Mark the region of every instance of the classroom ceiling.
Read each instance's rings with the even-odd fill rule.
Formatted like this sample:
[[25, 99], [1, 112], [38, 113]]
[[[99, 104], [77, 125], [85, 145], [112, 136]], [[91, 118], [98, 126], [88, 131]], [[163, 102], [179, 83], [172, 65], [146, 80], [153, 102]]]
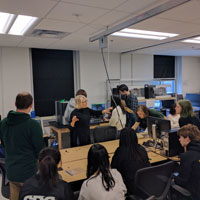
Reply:
[[[38, 23], [24, 36], [16, 36], [0, 34], [0, 46], [39, 48], [75, 50], [99, 51], [98, 41], [93, 42], [89, 42], [90, 37], [102, 32], [131, 18], [140, 15], [145, 12], [167, 2], [167, 0], [0, 0], [0, 12], [6, 12], [14, 14], [19, 14], [39, 17]], [[125, 38], [113, 36], [108, 36], [108, 42], [109, 46], [108, 51], [121, 53], [129, 51], [139, 54], [157, 54], [183, 56], [200, 56], [200, 44], [185, 43], [181, 42], [181, 39], [191, 37], [195, 35], [200, 35], [200, 0], [192, 0], [188, 2], [131, 26], [130, 28], [153, 31], [176, 33], [181, 35], [175, 37], [163, 40], [136, 39], [130, 38]], [[61, 39], [57, 38], [43, 38], [31, 36], [30, 33], [35, 29], [40, 29], [66, 32], [67, 36]]]

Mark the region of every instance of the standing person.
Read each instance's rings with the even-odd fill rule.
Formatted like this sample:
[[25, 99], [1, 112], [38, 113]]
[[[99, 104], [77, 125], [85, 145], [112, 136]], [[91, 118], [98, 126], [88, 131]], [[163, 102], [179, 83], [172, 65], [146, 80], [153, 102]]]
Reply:
[[175, 107], [176, 109], [176, 104], [172, 104], [170, 107], [170, 113], [167, 117], [168, 120], [170, 120], [172, 130], [173, 129], [180, 128], [179, 125], [180, 114], [177, 114], [176, 111]]
[[142, 146], [138, 144], [138, 139], [136, 134], [134, 130], [130, 128], [125, 128], [121, 130], [120, 137], [119, 146], [115, 152], [111, 163], [111, 168], [116, 168], [121, 174], [123, 178], [125, 184], [127, 188], [129, 194], [136, 194], [137, 192], [136, 187], [134, 184], [136, 171], [139, 169], [150, 166], [149, 159], [146, 150]]
[[137, 112], [138, 118], [136, 123], [132, 126], [132, 129], [136, 130], [138, 127], [139, 126], [144, 129], [148, 128], [147, 127], [147, 119], [149, 116], [156, 117], [160, 118], [167, 119], [162, 113], [154, 109], [150, 109], [146, 106], [144, 105], [140, 105], [139, 107], [138, 105]]
[[61, 156], [59, 151], [53, 148], [47, 147], [42, 150], [39, 154], [38, 163], [39, 169], [38, 173], [26, 181], [23, 186], [20, 192], [19, 199], [19, 200], [36, 199], [46, 199], [51, 200], [55, 199], [64, 200], [73, 200], [74, 198], [70, 185], [66, 182], [60, 179], [57, 167], [61, 160]]
[[114, 104], [113, 102], [113, 108], [112, 115], [109, 121], [109, 125], [117, 128], [118, 132], [119, 131], [124, 128], [125, 128], [126, 120], [126, 112], [124, 108], [121, 103], [121, 99], [119, 95], [114, 95], [113, 98], [115, 102]]
[[83, 182], [78, 200], [125, 200], [126, 188], [126, 187], [120, 174], [116, 169], [110, 169], [110, 165], [109, 160], [108, 153], [104, 146], [103, 146], [99, 144], [93, 144], [89, 150], [88, 155], [87, 176], [88, 179]]
[[179, 125], [181, 127], [185, 125], [190, 124], [196, 125], [199, 129], [200, 131], [200, 122], [198, 118], [196, 117], [194, 112], [193, 111], [192, 105], [190, 101], [188, 100], [179, 100], [177, 104], [176, 105], [176, 113], [179, 114], [180, 114]]
[[22, 92], [17, 95], [15, 104], [16, 106], [16, 111], [11, 111], [8, 113], [7, 118], [3, 119], [0, 125], [0, 138], [4, 146], [5, 146], [6, 168], [7, 177], [9, 181], [10, 185], [10, 200], [18, 200], [19, 192], [24, 182], [35, 174], [37, 169], [37, 161], [38, 155], [40, 151], [44, 146], [43, 135], [41, 127], [39, 123], [35, 120], [31, 119], [29, 114], [32, 108], [33, 104], [33, 99], [31, 95], [27, 92]]
[[[67, 121], [67, 124], [71, 123], [70, 122], [70, 116], [72, 112], [75, 108], [75, 98], [71, 98], [67, 105], [64, 115], [65, 120]], [[87, 94], [85, 90], [81, 89], [79, 89], [76, 94], [75, 96], [82, 95], [86, 97], [87, 99]]]
[[133, 93], [133, 92], [128, 89], [127, 85], [123, 84], [118, 87], [119, 93], [125, 97], [125, 101], [126, 105], [130, 110], [127, 110], [126, 115], [127, 113], [127, 121], [126, 126], [128, 127], [132, 127], [133, 125], [136, 121], [136, 112], [138, 104], [138, 102], [137, 98]]
[[181, 146], [185, 148], [185, 152], [180, 155], [180, 162], [179, 175], [174, 179], [175, 183], [185, 188], [190, 191], [192, 195], [192, 199], [196, 200], [200, 198], [200, 132], [198, 128], [194, 125], [190, 124], [188, 124], [179, 129], [178, 134], [180, 137], [179, 139]]
[[69, 127], [72, 133], [72, 139], [71, 137], [72, 142], [72, 146], [77, 146], [77, 142], [79, 146], [90, 144], [90, 119], [91, 115], [93, 115], [98, 116], [106, 113], [110, 113], [110, 110], [113, 108], [109, 108], [105, 110], [99, 111], [91, 110], [93, 109], [88, 108], [87, 102], [87, 98], [86, 97], [82, 95], [79, 95], [75, 97], [75, 109], [71, 114], [71, 120], [70, 127]]

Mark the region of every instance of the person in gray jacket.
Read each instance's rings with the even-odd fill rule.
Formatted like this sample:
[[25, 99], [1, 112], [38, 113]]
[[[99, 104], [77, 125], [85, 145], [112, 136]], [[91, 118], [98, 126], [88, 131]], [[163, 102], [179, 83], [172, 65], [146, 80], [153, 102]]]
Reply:
[[[70, 116], [72, 112], [75, 108], [75, 98], [71, 98], [68, 104], [67, 105], [64, 115], [64, 117], [68, 125], [70, 122]], [[79, 89], [76, 94], [75, 96], [82, 95], [86, 97], [87, 99], [87, 94], [85, 90], [81, 89]]]

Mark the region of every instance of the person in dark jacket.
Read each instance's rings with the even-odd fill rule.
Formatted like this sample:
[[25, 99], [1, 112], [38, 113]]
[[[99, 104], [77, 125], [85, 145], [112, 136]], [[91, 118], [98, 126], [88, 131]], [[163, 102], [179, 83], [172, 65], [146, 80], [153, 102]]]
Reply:
[[136, 187], [135, 187], [134, 183], [136, 171], [139, 169], [150, 166], [149, 159], [146, 151], [142, 146], [138, 144], [138, 141], [137, 136], [134, 130], [130, 128], [123, 128], [120, 134], [120, 141], [119, 146], [115, 152], [111, 163], [111, 168], [116, 168], [121, 174], [123, 178], [129, 194], [133, 194], [137, 193]]
[[32, 108], [33, 103], [33, 99], [31, 95], [26, 92], [22, 92], [17, 95], [15, 104], [17, 109], [14, 111], [10, 111], [5, 119], [2, 120], [0, 126], [0, 137], [1, 141], [5, 147], [6, 169], [7, 177], [10, 183], [10, 200], [18, 200], [19, 192], [24, 182], [35, 174], [37, 170], [37, 160], [40, 150], [44, 147], [44, 143], [42, 130], [40, 124], [35, 120], [31, 119], [29, 114]]
[[127, 118], [126, 127], [131, 127], [136, 121], [136, 112], [138, 104], [138, 100], [136, 96], [135, 96], [131, 90], [129, 90], [128, 86], [124, 84], [121, 84], [118, 88], [119, 92], [122, 96], [123, 98], [124, 96], [126, 106], [125, 107], [127, 106], [129, 108], [124, 110], [128, 111], [126, 112]]
[[180, 137], [179, 142], [180, 140], [181, 145], [185, 148], [185, 152], [184, 153], [180, 155], [180, 163], [179, 174], [175, 179], [175, 183], [189, 190], [192, 194], [193, 199], [195, 200], [200, 199], [200, 132], [196, 126], [191, 124], [188, 124], [179, 129], [178, 134]]
[[74, 198], [73, 193], [69, 184], [66, 182], [60, 179], [58, 172], [57, 166], [60, 162], [61, 158], [60, 152], [54, 148], [48, 147], [40, 151], [38, 162], [39, 168], [39, 169], [38, 173], [34, 176], [27, 180], [24, 184], [20, 192], [19, 199], [20, 200], [36, 199], [45, 200], [73, 200]]
[[176, 106], [176, 113], [179, 114], [180, 114], [179, 125], [181, 127], [188, 124], [192, 124], [197, 126], [200, 131], [200, 122], [198, 118], [196, 117], [194, 112], [193, 111], [192, 105], [190, 101], [188, 100], [179, 100]]
[[68, 127], [71, 129], [72, 133], [72, 139], [71, 137], [72, 142], [72, 146], [80, 146], [90, 144], [90, 119], [91, 115], [99, 116], [105, 113], [110, 113], [111, 107], [105, 110], [100, 111], [96, 111], [91, 109], [87, 107], [87, 99], [86, 97], [82, 95], [79, 95], [75, 97], [75, 108], [76, 108], [71, 114], [71, 124], [70, 122], [71, 127]]

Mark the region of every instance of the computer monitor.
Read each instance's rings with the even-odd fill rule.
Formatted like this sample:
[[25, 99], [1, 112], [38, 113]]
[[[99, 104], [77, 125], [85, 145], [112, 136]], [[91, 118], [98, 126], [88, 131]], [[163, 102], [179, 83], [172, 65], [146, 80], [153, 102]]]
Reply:
[[[152, 125], [155, 125], [156, 130], [154, 131], [156, 131], [156, 135], [154, 137], [161, 138], [160, 137], [161, 133], [164, 132], [168, 132], [171, 128], [170, 120], [167, 120], [160, 118], [149, 116], [147, 119], [147, 121], [148, 133], [150, 137], [153, 137], [152, 127]], [[156, 138], [152, 138], [154, 139]]]
[[104, 103], [101, 103], [97, 104], [92, 104], [92, 110], [101, 111], [101, 110], [105, 110], [105, 104]]
[[162, 100], [162, 107], [165, 108], [170, 109], [172, 104], [176, 103], [175, 102], [175, 100]]

